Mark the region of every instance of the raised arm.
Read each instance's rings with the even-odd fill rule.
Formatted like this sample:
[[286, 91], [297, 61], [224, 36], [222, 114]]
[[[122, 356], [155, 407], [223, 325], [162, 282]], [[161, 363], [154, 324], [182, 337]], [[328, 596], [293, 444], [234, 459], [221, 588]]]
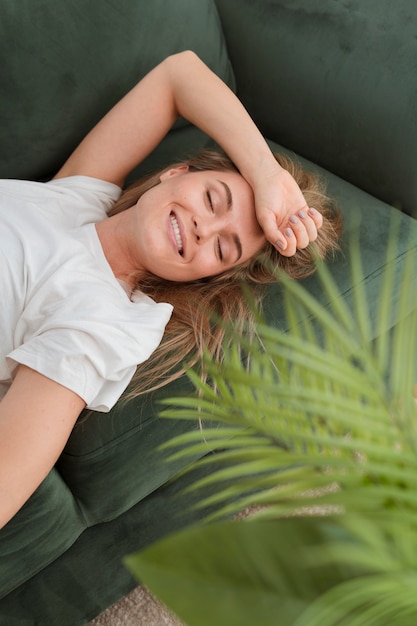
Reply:
[[0, 528], [4, 526], [17, 512], [40, 484], [52, 468], [61, 452], [80, 413], [86, 405], [80, 397], [66, 388], [25, 366], [20, 366], [14, 381], [6, 395], [0, 403]]
[[[296, 247], [304, 247], [317, 235], [316, 228], [321, 225], [321, 216], [313, 213], [313, 220], [309, 217], [303, 226], [304, 213], [295, 227], [288, 220], [301, 210], [308, 211], [305, 200], [298, 186], [288, 172], [279, 166], [262, 135], [236, 96], [193, 52], [187, 51], [169, 57], [148, 74], [108, 113], [86, 137], [57, 174], [58, 177], [82, 174], [106, 180], [122, 186], [127, 176], [159, 143], [179, 116], [184, 117], [216, 141], [231, 158], [254, 191], [258, 219], [268, 239], [287, 255], [294, 254]], [[283, 234], [289, 225], [293, 229], [295, 237]]]

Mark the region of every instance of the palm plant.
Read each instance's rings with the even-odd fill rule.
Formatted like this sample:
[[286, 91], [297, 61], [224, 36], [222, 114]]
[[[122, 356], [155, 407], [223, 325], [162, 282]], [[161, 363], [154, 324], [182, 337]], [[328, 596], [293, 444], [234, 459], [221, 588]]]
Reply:
[[[393, 263], [388, 263], [379, 298], [376, 328], [371, 327], [358, 244], [352, 242], [350, 255], [354, 298], [353, 310], [347, 306], [325, 266], [318, 265], [319, 278], [333, 305], [327, 311], [300, 285], [282, 276], [289, 332], [282, 332], [258, 319], [258, 341], [249, 345], [237, 336], [222, 365], [206, 364], [213, 386], [202, 382], [194, 371], [188, 372], [199, 394], [169, 401], [170, 407], [162, 413], [168, 418], [202, 420], [202, 430], [185, 434], [166, 444], [178, 455], [206, 454], [196, 465], [209, 466], [210, 472], [190, 487], [201, 495], [198, 506], [211, 508], [206, 523], [185, 530], [126, 560], [129, 568], [190, 626], [242, 626], [258, 624], [281, 626], [410, 626], [417, 623], [417, 452], [416, 405], [412, 389], [417, 380], [417, 309], [415, 305], [416, 256], [410, 254], [399, 277]], [[402, 280], [401, 297], [394, 310], [391, 298], [393, 282]], [[229, 518], [248, 507], [255, 512], [243, 521]], [[249, 357], [242, 361], [242, 348]], [[395, 249], [395, 236], [389, 245]], [[399, 320], [390, 331], [393, 319]]]

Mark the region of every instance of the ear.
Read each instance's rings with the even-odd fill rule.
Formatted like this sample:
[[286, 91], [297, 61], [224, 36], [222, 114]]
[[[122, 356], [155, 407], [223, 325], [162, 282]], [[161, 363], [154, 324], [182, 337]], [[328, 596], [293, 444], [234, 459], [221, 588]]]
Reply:
[[180, 175], [188, 172], [189, 170], [189, 166], [184, 164], [170, 169], [165, 171], [160, 174], [160, 181], [162, 182], [172, 177]]

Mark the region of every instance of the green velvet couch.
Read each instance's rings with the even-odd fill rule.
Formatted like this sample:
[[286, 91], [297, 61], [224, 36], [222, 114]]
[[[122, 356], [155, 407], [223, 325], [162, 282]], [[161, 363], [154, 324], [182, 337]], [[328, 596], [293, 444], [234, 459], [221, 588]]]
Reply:
[[[415, 76], [417, 61], [417, 4], [412, 0], [230, 0], [35, 0], [3, 0], [0, 4], [0, 178], [49, 179], [88, 130], [142, 76], [168, 54], [191, 48], [235, 89], [272, 145], [300, 159], [306, 166], [323, 174], [343, 213], [346, 226], [342, 254], [329, 266], [348, 302], [352, 292], [347, 241], [351, 230], [359, 231], [372, 319], [377, 315], [374, 304], [383, 269], [391, 218], [398, 214], [401, 227], [395, 262], [399, 270], [408, 251], [417, 248], [417, 95]], [[159, 400], [191, 388], [185, 379], [162, 391], [118, 406], [108, 414], [92, 414], [79, 422], [55, 468], [15, 518], [0, 533], [0, 626], [81, 626], [134, 587], [136, 583], [120, 562], [123, 556], [196, 519], [196, 514], [190, 511], [191, 499], [180, 492], [185, 480], [171, 480], [183, 467], [183, 463], [168, 463], [157, 445], [191, 427], [187, 422], [159, 419]], [[208, 144], [207, 138], [184, 122], [178, 122], [161, 146], [133, 175], [164, 165]], [[268, 320], [280, 327], [284, 324], [279, 285], [267, 289], [265, 310]], [[326, 307], [328, 303], [314, 277], [305, 283]], [[402, 286], [397, 280], [392, 297], [397, 298]], [[410, 294], [410, 307], [416, 304], [415, 292]]]

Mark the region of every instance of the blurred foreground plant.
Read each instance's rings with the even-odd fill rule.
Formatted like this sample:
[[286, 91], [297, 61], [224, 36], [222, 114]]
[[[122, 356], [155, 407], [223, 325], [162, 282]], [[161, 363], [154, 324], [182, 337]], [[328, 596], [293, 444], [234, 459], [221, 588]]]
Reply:
[[[202, 382], [194, 371], [188, 373], [199, 393], [193, 397], [170, 399], [165, 418], [202, 420], [202, 430], [183, 435], [166, 444], [179, 456], [216, 451], [202, 458], [196, 465], [213, 467], [206, 477], [191, 485], [201, 496], [198, 507], [215, 507], [205, 523], [181, 532], [126, 560], [130, 570], [190, 626], [409, 626], [417, 624], [417, 450], [416, 405], [412, 390], [417, 380], [417, 358], [416, 255], [410, 254], [399, 277], [393, 263], [388, 264], [380, 293], [376, 328], [371, 327], [358, 246], [352, 245], [352, 282], [355, 286], [353, 310], [348, 307], [324, 265], [317, 266], [321, 282], [332, 304], [326, 310], [300, 285], [282, 276], [289, 330], [285, 333], [258, 320], [258, 341], [249, 345], [239, 336], [220, 367], [207, 362], [208, 373], [216, 388]], [[244, 521], [223, 521], [227, 517], [249, 507], [255, 507], [255, 513]], [[402, 280], [401, 299], [394, 305], [391, 300], [392, 286], [396, 280]], [[241, 360], [242, 349], [249, 358]], [[399, 321], [390, 330], [393, 318]]]

